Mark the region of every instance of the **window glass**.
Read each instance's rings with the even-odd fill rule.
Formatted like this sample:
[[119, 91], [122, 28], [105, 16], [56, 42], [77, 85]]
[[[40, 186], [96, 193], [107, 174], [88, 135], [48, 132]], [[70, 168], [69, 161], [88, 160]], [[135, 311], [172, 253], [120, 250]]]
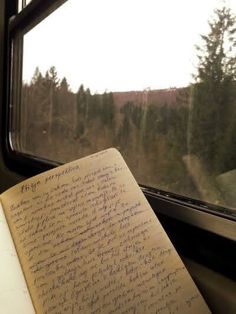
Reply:
[[32, 0], [18, 0], [18, 12], [22, 11], [22, 9], [26, 7]]
[[[142, 0], [138, 1], [126, 0], [115, 1], [105, 0], [69, 0], [39, 24], [23, 36], [23, 56], [21, 102], [21, 119], [15, 119], [20, 126], [17, 130], [17, 149], [25, 153], [61, 162], [66, 162], [112, 146], [120, 150], [139, 183], [166, 191], [236, 209], [235, 187], [236, 183], [236, 22], [236, 1], [219, 2], [215, 0], [207, 1], [169, 0], [158, 2], [154, 0]], [[13, 116], [18, 114], [18, 109], [13, 109]]]

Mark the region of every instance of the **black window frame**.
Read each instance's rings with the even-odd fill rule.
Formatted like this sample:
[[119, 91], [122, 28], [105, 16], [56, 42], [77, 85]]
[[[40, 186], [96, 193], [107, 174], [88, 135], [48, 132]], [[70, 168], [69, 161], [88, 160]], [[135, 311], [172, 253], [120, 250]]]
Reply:
[[[234, 266], [236, 259], [236, 212], [232, 210], [200, 201], [196, 201], [186, 197], [152, 188], [141, 186], [143, 191], [158, 217], [166, 229], [172, 241], [176, 246], [180, 253], [202, 263], [215, 270], [231, 278], [236, 279], [236, 273]], [[20, 97], [19, 84], [15, 84], [11, 77], [12, 68], [16, 75], [16, 79], [19, 83], [19, 78], [21, 76], [22, 54], [22, 41], [17, 43], [18, 54], [12, 57], [12, 38], [17, 38], [17, 34], [30, 30], [58, 7], [63, 4], [66, 0], [53, 0], [49, 1], [41, 0], [34, 0], [27, 5], [22, 11], [18, 13], [17, 4], [18, 0], [0, 0], [0, 4], [4, 9], [4, 33], [2, 37], [4, 39], [3, 72], [5, 77], [1, 77], [2, 86], [1, 97], [2, 102], [1, 123], [1, 147], [5, 165], [12, 171], [26, 177], [31, 176], [52, 168], [58, 165], [58, 163], [22, 153], [13, 149], [11, 144], [10, 129], [10, 120], [11, 94], [13, 90], [14, 97]], [[194, 250], [189, 249], [192, 243], [194, 243]]]

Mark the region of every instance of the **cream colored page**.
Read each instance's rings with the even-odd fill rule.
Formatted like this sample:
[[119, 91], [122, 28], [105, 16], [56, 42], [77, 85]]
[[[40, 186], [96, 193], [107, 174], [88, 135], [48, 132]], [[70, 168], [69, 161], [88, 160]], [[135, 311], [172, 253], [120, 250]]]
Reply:
[[0, 202], [0, 312], [6, 314], [13, 314], [18, 313], [31, 314], [35, 313], [27, 288], [23, 274], [20, 265], [10, 233], [4, 214], [2, 207]]
[[110, 149], [60, 167], [24, 182], [2, 195], [4, 205], [8, 210], [8, 219], [13, 230], [34, 303], [38, 313], [182, 313], [210, 313], [206, 305], [157, 219], [119, 153], [114, 149]]

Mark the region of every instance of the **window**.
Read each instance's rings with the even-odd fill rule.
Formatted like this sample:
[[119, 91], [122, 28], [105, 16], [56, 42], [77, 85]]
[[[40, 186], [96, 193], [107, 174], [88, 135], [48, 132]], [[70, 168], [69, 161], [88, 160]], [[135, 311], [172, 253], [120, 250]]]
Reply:
[[[100, 121], [99, 109], [96, 113], [96, 117], [91, 120], [86, 120], [85, 131], [79, 124], [73, 124], [72, 120], [68, 120], [69, 111], [61, 115], [61, 121], [53, 119], [51, 142], [47, 129], [40, 129], [36, 115], [43, 115], [42, 111], [47, 108], [42, 101], [35, 103], [31, 93], [27, 97], [31, 97], [26, 102], [27, 87], [30, 92], [33, 74], [41, 73], [43, 82], [47, 73], [51, 67], [55, 66], [59, 86], [67, 86], [67, 95], [65, 105], [67, 110], [71, 100], [72, 106], [81, 102], [81, 91], [89, 89], [93, 100], [97, 98], [102, 103], [102, 96], [110, 93], [114, 96], [115, 92], [121, 103], [124, 91], [137, 92], [125, 95], [135, 97], [130, 100], [135, 101], [138, 96], [140, 106], [146, 110], [142, 121], [148, 116], [147, 111], [152, 118], [145, 125], [153, 126], [152, 121], [161, 122], [160, 117], [165, 116], [165, 106], [155, 104], [152, 97], [155, 90], [164, 93], [169, 91], [177, 92], [176, 99], [186, 99], [188, 109], [186, 114], [188, 117], [187, 121], [191, 121], [191, 109], [193, 92], [200, 89], [193, 89], [195, 81], [191, 76], [195, 70], [185, 71], [181, 59], [182, 53], [190, 51], [181, 49], [179, 54], [177, 48], [182, 47], [185, 41], [193, 37], [187, 35], [189, 26], [194, 20], [198, 21], [204, 15], [204, 23], [201, 19], [201, 28], [197, 30], [190, 46], [193, 53], [184, 55], [184, 60], [189, 60], [190, 65], [195, 65], [197, 70], [198, 60], [194, 44], [202, 44], [200, 34], [206, 34], [207, 21], [218, 4], [215, 0], [205, 2], [200, 14], [196, 14], [198, 3], [191, 4], [194, 15], [186, 14], [185, 9], [191, 7], [188, 2], [183, 10], [180, 0], [175, 7], [175, 2], [169, 2], [169, 9], [172, 5], [173, 14], [166, 10], [153, 6], [153, 15], [148, 16], [147, 9], [137, 15], [137, 20], [143, 20], [147, 17], [153, 17], [153, 24], [157, 18], [161, 25], [161, 29], [154, 37], [150, 34], [141, 31], [141, 26], [137, 29], [142, 35], [134, 37], [127, 33], [126, 47], [123, 42], [120, 54], [114, 56], [114, 63], [103, 63], [102, 72], [109, 73], [109, 67], [112, 74], [115, 68], [114, 64], [118, 63], [125, 74], [121, 77], [129, 77], [128, 82], [132, 81], [129, 76], [129, 68], [121, 64], [120, 60], [126, 56], [130, 62], [134, 62], [133, 71], [137, 77], [136, 82], [142, 79], [140, 70], [147, 74], [145, 85], [136, 90], [134, 87], [121, 90], [107, 86], [107, 90], [100, 89], [98, 85], [94, 88], [91, 84], [87, 82], [85, 75], [73, 86], [70, 74], [62, 71], [59, 64], [55, 63], [56, 57], [44, 69], [39, 63], [31, 67], [31, 73], [27, 76], [27, 65], [34, 53], [30, 44], [30, 34], [37, 36], [37, 31], [44, 23], [48, 25], [48, 20], [61, 13], [61, 24], [67, 25], [63, 20], [70, 1], [56, 0], [47, 1], [41, 0], [32, 0], [18, 13], [17, 6], [18, 0], [0, 0], [0, 20], [4, 23], [0, 23], [0, 47], [1, 51], [0, 56], [0, 95], [1, 102], [0, 107], [0, 116], [1, 120], [0, 129], [1, 134], [0, 157], [0, 188], [2, 192], [22, 179], [19, 175], [27, 176], [32, 175], [58, 164], [47, 159], [58, 160], [62, 162], [92, 152], [91, 146], [86, 146], [86, 139], [90, 140], [88, 134], [94, 132], [91, 125], [98, 131], [97, 135], [103, 132], [103, 137], [92, 135], [94, 150], [105, 148], [104, 139], [111, 134], [107, 124]], [[230, 278], [235, 280], [235, 253], [235, 213], [233, 200], [229, 202], [229, 195], [234, 196], [234, 185], [229, 183], [230, 179], [224, 180], [228, 187], [224, 189], [220, 188], [216, 180], [217, 175], [210, 171], [200, 154], [189, 154], [189, 160], [183, 162], [186, 151], [176, 156], [172, 147], [176, 143], [180, 144], [182, 140], [176, 141], [179, 135], [175, 131], [177, 126], [187, 130], [186, 123], [181, 123], [175, 119], [171, 112], [177, 113], [177, 107], [166, 106], [172, 110], [158, 127], [152, 135], [143, 132], [143, 123], [139, 133], [144, 135], [139, 138], [135, 136], [139, 131], [134, 122], [134, 116], [140, 116], [139, 109], [132, 115], [133, 105], [124, 105], [115, 108], [116, 130], [126, 124], [130, 125], [130, 133], [126, 136], [121, 137], [128, 145], [111, 142], [110, 144], [119, 148], [122, 152], [132, 171], [139, 182], [148, 186], [144, 191], [147, 198], [180, 255], [190, 258]], [[85, 41], [81, 40], [86, 37], [84, 31], [86, 27], [82, 26], [83, 30], [70, 28], [65, 31], [68, 38], [73, 31], [71, 46], [67, 46], [67, 53], [72, 57], [72, 51], [75, 47], [74, 40], [78, 39], [80, 49], [79, 54], [83, 51], [85, 56], [96, 56], [95, 51], [101, 52], [102, 37], [95, 38], [97, 44], [93, 51], [87, 49], [89, 41], [94, 39], [93, 35]], [[163, 32], [165, 23], [169, 22], [174, 30], [179, 21], [173, 18], [180, 9], [185, 13], [178, 41], [171, 29], [168, 38]], [[136, 30], [136, 26], [132, 20], [138, 13], [134, 10], [129, 12], [123, 1], [123, 7], [120, 8], [120, 18], [117, 27], [117, 45], [123, 41], [118, 37], [123, 16], [121, 12], [125, 11], [126, 16], [130, 16], [131, 29]], [[150, 37], [157, 42], [156, 52], [157, 60], [163, 50], [166, 54], [159, 64], [160, 68], [156, 69], [148, 58], [151, 56]], [[178, 77], [181, 71], [188, 75], [188, 83], [178, 86], [176, 82], [164, 79], [160, 72], [161, 64], [168, 72], [167, 78]], [[135, 39], [140, 42], [136, 57], [140, 56], [140, 60], [145, 51], [149, 52], [143, 65], [139, 64], [133, 60], [129, 45]], [[221, 194], [228, 194], [221, 202], [205, 197], [203, 189], [211, 191], [212, 184], [208, 182], [212, 180]], [[180, 187], [182, 183], [186, 184], [183, 178], [176, 189], [181, 168], [185, 175], [195, 189], [195, 193], [186, 193], [187, 189]], [[191, 161], [192, 155], [196, 156], [198, 160], [195, 175], [202, 168], [207, 176], [200, 176], [201, 180], [197, 180], [191, 172], [192, 167], [187, 163], [194, 163], [194, 157]], [[165, 86], [151, 86], [148, 76], [154, 67], [158, 84], [164, 81]], [[172, 167], [163, 169], [163, 164], [166, 159], [166, 163], [172, 161], [181, 164], [182, 168]], [[67, 145], [71, 141], [77, 154], [64, 156], [64, 152], [69, 149]], [[7, 89], [6, 71], [8, 61], [11, 61], [7, 69], [11, 71], [11, 80]], [[187, 148], [192, 141], [188, 131], [181, 139], [186, 143], [187, 138]], [[108, 24], [110, 28], [113, 19], [111, 14], [108, 22], [103, 28], [103, 34], [109, 31]], [[62, 135], [64, 131], [73, 127], [74, 132], [72, 137]], [[55, 42], [55, 37], [60, 29], [54, 25], [51, 40]], [[107, 49], [111, 51], [113, 43], [107, 35]], [[228, 113], [228, 125], [233, 126], [234, 117]], [[108, 84], [112, 80], [116, 81], [116, 76], [106, 75]], [[89, 66], [91, 60], [82, 59], [82, 65]], [[137, 145], [138, 140], [140, 144], [135, 154], [132, 150], [132, 146]], [[96, 6], [93, 15], [103, 16]], [[229, 156], [233, 156], [233, 144], [230, 143]], [[40, 48], [42, 53], [45, 49], [45, 37]], [[156, 107], [164, 112], [158, 114], [157, 120], [155, 111]], [[7, 17], [11, 17], [8, 28], [4, 21]], [[178, 93], [186, 91], [185, 87], [190, 87], [190, 94]], [[171, 133], [167, 151], [165, 147], [166, 140]], [[146, 167], [146, 163], [150, 163], [150, 169], [145, 171], [141, 167]], [[80, 109], [80, 117], [82, 121], [83, 106], [76, 109]], [[44, 145], [39, 147], [34, 143], [44, 141]], [[4, 32], [10, 34], [10, 41], [8, 42]], [[175, 64], [179, 66], [178, 72], [173, 71]], [[206, 188], [207, 185], [202, 182], [203, 178], [211, 186]], [[228, 2], [235, 14], [234, 4]], [[68, 85], [61, 82], [65, 76]], [[47, 92], [41, 100], [48, 99]], [[88, 76], [96, 76], [96, 70]], [[30, 116], [36, 122], [30, 124]], [[5, 109], [10, 109], [7, 115], [6, 120]], [[64, 127], [67, 121], [72, 126]], [[163, 132], [162, 137], [163, 141], [160, 141], [160, 132]], [[156, 147], [161, 147], [161, 152], [156, 151]], [[62, 130], [58, 131], [58, 125], [62, 125]], [[185, 115], [180, 114], [184, 121], [186, 121]], [[167, 47], [173, 42], [173, 49]], [[61, 44], [66, 43], [61, 36]], [[80, 11], [80, 16], [84, 14], [85, 10]], [[64, 110], [63, 107], [58, 106], [58, 110]], [[181, 40], [183, 33], [187, 36]], [[161, 154], [163, 163], [159, 162]], [[78, 116], [75, 110], [74, 119]], [[90, 12], [90, 19], [92, 22], [92, 13]], [[100, 83], [100, 79], [96, 79], [96, 83]], [[166, 170], [166, 178], [162, 175]], [[165, 56], [168, 62], [164, 64]], [[40, 71], [35, 71], [38, 65]], [[94, 127], [99, 123], [99, 129]], [[6, 55], [7, 47], [10, 52]], [[154, 147], [153, 153], [149, 148]], [[76, 129], [79, 134], [78, 139], [76, 133]], [[186, 147], [184, 143], [179, 147]], [[229, 171], [233, 170], [236, 166], [232, 167]], [[140, 52], [140, 46], [144, 47]], [[177, 122], [173, 127], [173, 121]], [[59, 98], [58, 104], [62, 103]], [[233, 175], [230, 181], [233, 182]], [[193, 59], [189, 59], [192, 54]], [[62, 60], [60, 64], [65, 64]], [[83, 88], [79, 89], [83, 83]], [[170, 181], [172, 185], [167, 185]], [[162, 14], [165, 18], [161, 19]], [[61, 149], [62, 155], [58, 149]], [[96, 27], [101, 24], [97, 23]], [[38, 42], [34, 41], [33, 45]], [[162, 182], [159, 177], [163, 178]]]
[[[201, 2], [177, 1], [169, 0], [162, 3], [152, 0], [139, 1], [79, 0], [68, 0], [55, 11], [48, 6], [32, 19], [23, 23], [23, 27], [13, 32], [13, 53], [10, 136], [13, 150], [30, 156], [60, 162], [66, 162], [111, 146], [117, 147], [122, 153], [135, 177], [140, 184], [163, 191], [177, 197], [185, 197], [189, 200], [197, 200], [231, 209], [236, 209], [235, 187], [236, 183], [236, 146], [235, 142], [236, 124], [236, 51], [235, 47], [236, 5], [234, 1], [228, 1], [224, 8], [217, 0], [204, 2], [204, 11]], [[21, 13], [34, 7], [39, 1], [23, 1]]]
[[18, 12], [19, 12], [27, 6], [32, 0], [18, 0]]

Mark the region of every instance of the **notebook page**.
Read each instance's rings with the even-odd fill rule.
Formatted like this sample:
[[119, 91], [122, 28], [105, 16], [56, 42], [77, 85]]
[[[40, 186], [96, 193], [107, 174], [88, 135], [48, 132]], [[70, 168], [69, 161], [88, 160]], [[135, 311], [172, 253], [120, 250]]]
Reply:
[[38, 312], [43, 313], [169, 313], [210, 313], [204, 301], [151, 208], [118, 151], [110, 149], [57, 168], [23, 182], [2, 195], [3, 204], [9, 211], [8, 220], [13, 231], [34, 304]]
[[35, 313], [27, 287], [25, 281], [18, 258], [15, 249], [8, 226], [6, 221], [2, 207], [0, 202], [0, 312], [6, 314], [13, 314], [18, 313], [31, 314]]

